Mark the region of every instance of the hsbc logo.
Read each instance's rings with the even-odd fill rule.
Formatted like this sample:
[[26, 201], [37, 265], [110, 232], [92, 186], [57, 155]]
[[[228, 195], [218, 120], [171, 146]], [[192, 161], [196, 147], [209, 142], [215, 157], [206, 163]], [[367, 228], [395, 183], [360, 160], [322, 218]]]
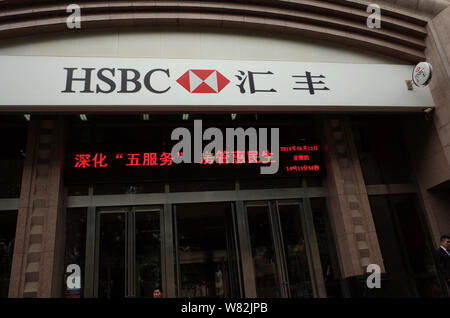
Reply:
[[[172, 70], [168, 68], [154, 68], [143, 73], [139, 70], [131, 68], [63, 68], [66, 72], [66, 86], [62, 93], [92, 93], [96, 94], [125, 93], [137, 93], [143, 90], [155, 94], [163, 94], [172, 89], [173, 82], [171, 78]], [[184, 88], [189, 94], [219, 94], [231, 81], [216, 69], [189, 69], [175, 80], [177, 84]], [[267, 94], [279, 92], [272, 85], [280, 85], [280, 81], [273, 81], [274, 72], [270, 71], [237, 70], [234, 77], [238, 80], [235, 84], [240, 94]], [[323, 91], [330, 91], [325, 82], [326, 77], [322, 74], [315, 74], [309, 71], [290, 75], [292, 82], [292, 90], [300, 92], [307, 91], [311, 96]]]
[[[65, 89], [60, 92], [65, 93], [91, 93], [98, 94], [121, 93], [137, 93], [143, 89], [155, 94], [162, 94], [168, 92], [171, 88], [171, 83], [170, 79], [171, 75], [170, 69], [156, 68], [143, 73], [136, 69], [128, 68], [69, 68], [63, 68], [66, 72], [66, 78]], [[192, 94], [202, 93], [203, 94], [219, 94], [231, 81], [218, 71], [213, 69], [189, 69], [178, 78], [176, 82], [187, 91]]]
[[177, 83], [184, 87], [188, 92], [193, 93], [213, 93], [217, 94], [225, 87], [231, 82], [219, 72], [215, 70], [188, 70], [181, 76], [177, 79]]

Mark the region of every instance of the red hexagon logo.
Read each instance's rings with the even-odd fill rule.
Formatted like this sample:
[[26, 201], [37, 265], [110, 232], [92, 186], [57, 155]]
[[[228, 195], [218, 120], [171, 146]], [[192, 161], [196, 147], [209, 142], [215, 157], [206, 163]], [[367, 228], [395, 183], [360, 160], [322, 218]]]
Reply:
[[188, 70], [181, 76], [176, 80], [181, 86], [191, 93], [213, 93], [217, 94], [225, 87], [231, 82], [219, 72], [215, 70]]

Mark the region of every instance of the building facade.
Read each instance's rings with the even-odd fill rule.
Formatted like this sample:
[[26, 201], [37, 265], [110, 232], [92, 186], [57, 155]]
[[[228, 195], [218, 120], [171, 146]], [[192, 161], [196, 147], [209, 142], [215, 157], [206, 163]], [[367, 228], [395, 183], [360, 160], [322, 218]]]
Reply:
[[[450, 2], [443, 0], [333, 1], [86, 1], [80, 3], [80, 27], [67, 28], [77, 12], [63, 1], [3, 1], [0, 5], [0, 133], [2, 137], [0, 195], [1, 297], [152, 297], [153, 289], [161, 287], [167, 297], [448, 297], [448, 289], [438, 275], [432, 255], [441, 235], [450, 235], [450, 35]], [[266, 153], [259, 151], [256, 165], [243, 163], [234, 157], [231, 165], [208, 164], [206, 150], [200, 154], [203, 163], [177, 166], [170, 157], [171, 133], [180, 126], [195, 132], [197, 122], [208, 128], [279, 129], [279, 172], [270, 176], [258, 173]], [[409, 87], [408, 80], [416, 62], [427, 61], [433, 65], [433, 78], [428, 87]], [[369, 288], [365, 281], [373, 263], [381, 270], [381, 288]], [[367, 26], [373, 3], [381, 8], [380, 28]]]

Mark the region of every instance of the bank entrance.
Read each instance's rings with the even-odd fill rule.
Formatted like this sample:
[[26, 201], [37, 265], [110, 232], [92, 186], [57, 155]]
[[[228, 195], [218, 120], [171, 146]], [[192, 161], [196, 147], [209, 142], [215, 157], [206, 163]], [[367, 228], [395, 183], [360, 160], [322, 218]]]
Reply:
[[[327, 297], [326, 285], [333, 280], [338, 281], [337, 263], [332, 252], [334, 245], [327, 217], [326, 191], [320, 145], [320, 136], [314, 115], [289, 118], [279, 115], [242, 115], [231, 117], [220, 115], [189, 115], [189, 121], [177, 115], [154, 115], [144, 120], [128, 116], [108, 118], [91, 115], [88, 121], [72, 121], [66, 153], [65, 183], [66, 237], [65, 268], [71, 264], [79, 265], [81, 274], [81, 287], [79, 293], [84, 297], [152, 297], [153, 289], [161, 287], [166, 297]], [[224, 133], [229, 128], [245, 131], [245, 136], [235, 142], [246, 142], [246, 151], [227, 152], [227, 163], [210, 161], [211, 156], [219, 156], [220, 151], [208, 152], [206, 146], [210, 140], [202, 140], [202, 163], [175, 164], [171, 159], [172, 132], [179, 127], [185, 127], [191, 131], [195, 145], [196, 125], [200, 120], [204, 129], [210, 128]], [[251, 131], [260, 132], [267, 128], [276, 128], [280, 135], [275, 145], [270, 137], [269, 149], [249, 149]], [[270, 153], [279, 150], [278, 172], [270, 175], [261, 174], [260, 167]]]
[[[154, 289], [161, 286], [166, 297], [326, 297], [324, 273], [332, 271], [329, 259], [321, 260], [317, 236], [326, 237], [327, 233], [316, 233], [316, 229], [323, 231], [324, 219], [326, 208], [325, 189], [321, 187], [307, 187], [305, 181], [305, 187], [291, 188], [240, 190], [237, 182], [236, 190], [164, 193], [72, 196], [66, 197], [66, 250], [65, 265], [78, 264], [82, 270], [82, 297], [151, 297]], [[329, 252], [324, 244], [322, 254]]]
[[[369, 296], [363, 276], [345, 274], [348, 248], [355, 247], [338, 234], [349, 225], [356, 234], [359, 261], [372, 261], [376, 253], [368, 249], [367, 230], [375, 231], [385, 267], [381, 295], [410, 297], [441, 294], [441, 289], [435, 273], [426, 221], [417, 184], [408, 167], [397, 126], [397, 120], [372, 115], [355, 120], [353, 136], [357, 150], [351, 157], [341, 141], [336, 146], [330, 138], [323, 141], [319, 127], [331, 127], [336, 138], [345, 137], [338, 120], [309, 116], [270, 117], [257, 115], [220, 118], [198, 115], [210, 127], [280, 127], [280, 155], [289, 154], [280, 161], [280, 175], [261, 175], [257, 166], [234, 164], [227, 167], [211, 164], [178, 168], [167, 163], [169, 158], [163, 155], [169, 148], [170, 133], [175, 127], [191, 125], [180, 116], [154, 117], [154, 121], [127, 117], [116, 119], [92, 118], [88, 114], [88, 122], [78, 118], [35, 119], [30, 127], [29, 139], [38, 143], [39, 157], [33, 156], [33, 142], [27, 149], [29, 161], [22, 175], [11, 168], [10, 159], [23, 158], [19, 147], [12, 158], [2, 157], [4, 170], [3, 189], [19, 189], [10, 193], [3, 191], [0, 203], [2, 259], [2, 294], [7, 295], [10, 276], [18, 275], [22, 267], [12, 265], [13, 251], [27, 251], [27, 255], [14, 252], [26, 271], [23, 284], [9, 286], [10, 295], [22, 295], [17, 288], [26, 286], [30, 297], [41, 295], [31, 290], [37, 279], [47, 282], [48, 266], [40, 261], [47, 227], [60, 222], [59, 231], [52, 240], [64, 254], [52, 272], [60, 281], [56, 296], [107, 297], [151, 297], [154, 288], [162, 286], [165, 297], [314, 297]], [[311, 146], [317, 145], [330, 155], [338, 154], [330, 170], [317, 160], [321, 170], [309, 174], [296, 170], [292, 160], [316, 160], [313, 155], [321, 153]], [[62, 159], [62, 150], [49, 161], [49, 148], [62, 147], [62, 140], [55, 144], [49, 143], [49, 136], [60, 136], [59, 128], [53, 131], [49, 127], [71, 120], [69, 132], [64, 138], [64, 176], [58, 176]], [[31, 233], [25, 249], [13, 243], [26, 227]], [[333, 186], [345, 180], [348, 202], [341, 201]], [[355, 185], [367, 191], [368, 201], [364, 209], [364, 198], [352, 195]], [[153, 166], [145, 160], [148, 153], [157, 153], [161, 166]], [[360, 169], [364, 179], [354, 180], [352, 172]], [[26, 171], [35, 171], [38, 181], [32, 182]], [[61, 208], [52, 205], [57, 193]], [[52, 202], [42, 198], [56, 192]], [[382, 136], [377, 123], [384, 122]], [[364, 221], [373, 217], [374, 227]], [[62, 187], [51, 188], [58, 182], [63, 182]], [[84, 164], [77, 164], [80, 157], [85, 158]], [[301, 153], [289, 151], [301, 148]], [[382, 264], [375, 256], [374, 263]]]

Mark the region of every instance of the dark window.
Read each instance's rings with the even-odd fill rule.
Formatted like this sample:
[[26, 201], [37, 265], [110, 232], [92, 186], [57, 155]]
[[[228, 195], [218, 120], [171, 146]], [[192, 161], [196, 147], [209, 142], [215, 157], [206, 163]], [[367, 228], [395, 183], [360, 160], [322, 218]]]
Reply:
[[118, 183], [102, 184], [98, 184], [94, 185], [93, 190], [93, 195], [103, 195], [126, 194], [131, 194], [154, 193], [160, 193], [164, 192], [164, 183], [158, 182], [152, 183]]
[[[84, 282], [85, 258], [87, 213], [87, 208], [73, 208], [67, 209], [66, 220], [66, 238], [64, 266], [64, 270], [66, 271], [68, 265], [72, 264], [79, 265], [81, 272], [81, 289], [79, 293], [81, 297], [83, 296]], [[66, 295], [73, 295], [73, 291], [68, 291], [66, 282], [67, 276], [71, 274], [66, 272], [64, 283], [64, 291], [66, 291]], [[78, 294], [78, 292], [74, 292]]]
[[370, 196], [369, 198], [377, 234], [387, 273], [392, 285], [391, 296], [399, 296], [412, 297], [416, 296], [429, 297], [437, 297], [443, 294], [437, 278], [432, 256], [432, 247], [425, 224], [421, 216], [422, 212], [417, 195], [404, 195]]
[[285, 188], [297, 188], [301, 187], [301, 178], [265, 178], [262, 176], [256, 178], [250, 179], [243, 179], [239, 181], [240, 189], [244, 190], [249, 189], [264, 189]]
[[16, 229], [17, 215], [17, 211], [0, 211], [0, 298], [4, 298], [8, 297], [8, 293], [10, 278], [10, 274], [12, 262]]
[[71, 185], [67, 187], [67, 194], [70, 196], [84, 196], [88, 195], [89, 189], [88, 185]]
[[18, 116], [0, 116], [0, 138], [1, 142], [0, 155], [0, 198], [14, 198], [20, 196], [21, 182], [25, 155], [27, 131], [27, 125], [24, 119], [21, 121], [17, 120]]
[[319, 176], [308, 176], [307, 178], [306, 176], [307, 186], [310, 187], [321, 187], [323, 186], [324, 178]]
[[184, 192], [207, 191], [216, 191], [235, 190], [235, 182], [232, 180], [222, 180], [218, 181], [214, 180], [206, 180], [199, 182], [190, 182], [186, 180], [182, 182], [174, 182], [170, 183], [170, 192]]
[[395, 116], [372, 116], [358, 116], [352, 117], [352, 124], [354, 137], [360, 161], [361, 167], [366, 184], [388, 184], [409, 183], [413, 181], [410, 173], [408, 156], [402, 138], [402, 131]]
[[339, 270], [337, 262], [336, 246], [331, 226], [328, 215], [327, 207], [325, 198], [312, 198], [310, 199], [313, 216], [314, 225], [319, 251], [323, 274], [324, 281], [327, 293], [327, 297], [331, 298], [334, 297], [342, 297], [339, 280], [340, 280]]

